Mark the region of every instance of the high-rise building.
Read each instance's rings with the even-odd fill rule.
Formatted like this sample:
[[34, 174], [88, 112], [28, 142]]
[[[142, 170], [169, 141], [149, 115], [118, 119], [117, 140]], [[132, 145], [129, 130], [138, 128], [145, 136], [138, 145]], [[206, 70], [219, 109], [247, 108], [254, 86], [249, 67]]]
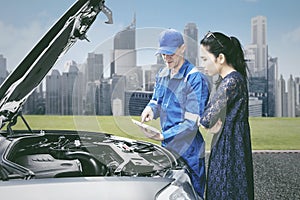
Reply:
[[113, 41], [114, 42], [113, 47], [114, 47], [112, 55], [113, 56], [111, 66], [111, 78], [113, 74], [119, 75], [123, 75], [125, 76], [132, 68], [136, 67], [137, 60], [136, 45], [136, 25], [135, 18], [134, 16], [133, 22], [128, 26], [124, 29], [116, 34]]
[[111, 67], [112, 89], [112, 109], [113, 115], [124, 115], [124, 108], [125, 92], [127, 88], [137, 87], [142, 88], [142, 80], [139, 80], [142, 74], [141, 70], [135, 70], [137, 66], [136, 40], [136, 20], [134, 15], [132, 23], [114, 36], [113, 45], [113, 49], [111, 61]]
[[83, 75], [80, 73], [76, 62], [72, 61], [65, 63], [66, 72], [63, 72], [61, 79], [61, 83], [62, 110], [62, 114], [65, 115], [80, 115], [82, 114], [83, 106], [82, 100], [83, 94], [82, 96]]
[[262, 116], [275, 116], [275, 97], [277, 76], [277, 59], [268, 59], [267, 31], [267, 21], [266, 17], [262, 16], [256, 16], [251, 19], [251, 44], [245, 46], [245, 58], [250, 71], [249, 78], [250, 82], [249, 87], [249, 96], [262, 100]]
[[255, 76], [262, 76], [266, 77], [267, 75], [267, 61], [268, 57], [267, 46], [267, 21], [266, 17], [262, 16], [257, 16], [251, 19], [251, 33], [252, 43], [250, 47], [251, 48], [252, 48], [255, 55], [255, 62], [254, 69], [250, 69]]
[[99, 90], [100, 81], [95, 81], [93, 82], [87, 82], [86, 85], [86, 96], [84, 100], [84, 114], [87, 115], [95, 115], [97, 111], [98, 107], [97, 109], [98, 102], [95, 101], [99, 100], [97, 98], [97, 90]]
[[122, 116], [124, 115], [124, 102], [125, 98], [126, 82], [126, 77], [121, 75], [114, 74], [112, 77], [112, 91], [111, 95], [112, 107], [112, 113], [113, 115]]
[[76, 62], [70, 61], [65, 64], [65, 72], [63, 72], [61, 76], [58, 70], [54, 69], [51, 74], [46, 76], [46, 96], [45, 94], [46, 104], [45, 113], [49, 115], [83, 115], [83, 92], [84, 90], [83, 75], [78, 69]]
[[96, 95], [96, 103], [98, 102], [96, 113], [98, 115], [112, 115], [111, 102], [111, 79], [102, 79], [99, 86], [98, 95]]
[[55, 69], [53, 70], [52, 70], [51, 74], [46, 76], [46, 97], [45, 95], [46, 106], [45, 111], [47, 115], [60, 115], [62, 114], [61, 107], [61, 76], [59, 71]]
[[185, 58], [190, 61], [190, 62], [196, 66], [200, 65], [199, 64], [198, 45], [198, 29], [195, 23], [187, 23], [184, 29], [184, 39], [186, 48], [185, 53]]
[[287, 105], [287, 113], [288, 117], [295, 117], [296, 105], [296, 85], [294, 80], [291, 74], [289, 80], [288, 78], [287, 91], [287, 96], [288, 100]]
[[86, 78], [87, 82], [100, 81], [100, 79], [104, 76], [103, 73], [104, 66], [103, 59], [103, 54], [89, 53], [88, 52], [88, 56], [85, 71]]
[[285, 79], [284, 81], [282, 74], [277, 82], [276, 102], [275, 116], [278, 117], [287, 117], [287, 97], [286, 88]]
[[278, 58], [274, 58], [270, 57], [268, 60], [267, 81], [268, 79], [267, 88], [267, 102], [268, 108], [267, 112], [269, 117], [274, 117], [276, 112], [275, 109], [276, 105], [276, 101], [277, 83], [276, 85], [278, 78]]

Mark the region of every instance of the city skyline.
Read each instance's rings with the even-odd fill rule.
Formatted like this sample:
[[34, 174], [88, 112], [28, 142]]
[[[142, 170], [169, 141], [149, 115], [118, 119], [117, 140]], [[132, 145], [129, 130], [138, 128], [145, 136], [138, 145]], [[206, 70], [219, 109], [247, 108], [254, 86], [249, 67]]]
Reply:
[[[110, 39], [118, 32], [128, 26], [131, 22], [135, 13], [137, 19], [136, 23], [137, 29], [141, 29], [152, 27], [156, 29], [168, 28], [171, 27], [183, 32], [186, 24], [191, 22], [196, 24], [199, 31], [199, 40], [208, 30], [215, 31], [221, 31], [238, 37], [244, 46], [250, 44], [251, 40], [251, 18], [260, 15], [267, 17], [267, 42], [269, 49], [269, 55], [273, 57], [278, 57], [279, 69], [279, 75], [282, 74], [287, 81], [291, 73], [295, 77], [300, 77], [300, 69], [297, 61], [297, 57], [300, 51], [300, 26], [298, 20], [299, 13], [297, 9], [300, 2], [295, 0], [281, 1], [277, 0], [273, 1], [269, 0], [230, 0], [225, 2], [219, 1], [200, 1], [192, 0], [188, 4], [181, 1], [163, 2], [155, 0], [153, 1], [139, 1], [135, 0], [121, 1], [112, 1], [106, 0], [106, 4], [113, 12], [114, 25], [108, 25], [103, 23], [106, 19], [104, 15], [98, 16], [97, 21], [88, 34], [88, 37], [92, 42], [79, 41], [63, 58], [56, 66], [63, 66], [64, 61], [73, 60], [80, 64], [86, 61], [88, 53], [93, 51]], [[8, 62], [7, 66], [9, 71], [15, 68], [44, 34], [54, 23], [75, 1], [71, 0], [60, 1], [56, 0], [48, 2], [43, 0], [36, 2], [30, 3], [31, 0], [21, 2], [14, 0], [8, 2], [0, 1], [7, 8], [0, 15], [0, 28], [1, 32], [0, 45], [0, 54], [4, 55]], [[7, 12], [14, 10], [13, 15]], [[157, 48], [154, 44], [152, 48]], [[154, 54], [152, 59], [155, 60]]]
[[[142, 72], [141, 66], [136, 66], [136, 55], [139, 49], [135, 46], [137, 33], [134, 19], [131, 24], [116, 34], [112, 40], [105, 43], [113, 42], [113, 48], [110, 52], [112, 62], [110, 64], [112, 71], [110, 78], [104, 80], [101, 72], [104, 68], [104, 58], [103, 54], [89, 53], [87, 61], [83, 64], [78, 64], [74, 62], [66, 62], [65, 68], [70, 70], [63, 72], [60, 76], [58, 70], [53, 70], [50, 76], [46, 76], [46, 82], [45, 99], [40, 99], [45, 95], [35, 92], [30, 97], [26, 107], [23, 113], [40, 113], [44, 110], [46, 114], [83, 114], [110, 115], [111, 111], [115, 115], [139, 114], [149, 100], [151, 94], [154, 77], [162, 63], [160, 61], [161, 57], [157, 57], [157, 64], [152, 66], [150, 71]], [[258, 75], [249, 79], [250, 83], [249, 92], [249, 116], [276, 116], [278, 117], [287, 116], [293, 117], [299, 116], [299, 78], [296, 80], [289, 79], [287, 85], [282, 78], [279, 85], [275, 77], [277, 77], [277, 58], [271, 58], [269, 61], [267, 79], [262, 72], [265, 71], [264, 67], [258, 70]], [[252, 32], [256, 32], [253, 40], [259, 42], [252, 45], [249, 57], [255, 53], [260, 46], [264, 47], [265, 29], [265, 18], [258, 17], [254, 26], [252, 26]], [[196, 33], [195, 26], [191, 23], [185, 31], [188, 36], [197, 40], [192, 33]], [[265, 53], [260, 56], [253, 56], [259, 60], [249, 60], [253, 68], [248, 69], [256, 69], [255, 63], [260, 63], [259, 61], [266, 58]], [[148, 29], [140, 32], [149, 34], [154, 29]], [[79, 66], [85, 68], [81, 73], [79, 70]], [[156, 38], [149, 36], [147, 40]], [[187, 52], [193, 48], [187, 47]], [[42, 85], [38, 91], [42, 92]], [[101, 47], [98, 49], [110, 49]], [[43, 102], [47, 103], [43, 108]], [[287, 90], [284, 89], [285, 85], [287, 86]], [[112, 108], [106, 110], [103, 108]], [[148, 45], [141, 45], [145, 47]], [[133, 102], [140, 102], [139, 104]]]

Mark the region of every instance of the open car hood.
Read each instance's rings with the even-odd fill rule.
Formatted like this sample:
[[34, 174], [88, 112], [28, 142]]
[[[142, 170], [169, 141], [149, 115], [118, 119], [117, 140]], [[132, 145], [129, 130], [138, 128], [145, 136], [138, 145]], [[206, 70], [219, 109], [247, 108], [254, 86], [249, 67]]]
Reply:
[[28, 54], [3, 83], [0, 88], [0, 127], [3, 127], [6, 122], [7, 122], [13, 125], [16, 121], [16, 117], [20, 114], [22, 106], [25, 103], [26, 99], [40, 83], [54, 65], [60, 56], [66, 53], [71, 46], [79, 39], [81, 40], [86, 39], [86, 33], [100, 12], [102, 12], [106, 15], [108, 19], [105, 23], [112, 24], [112, 12], [104, 4], [105, 0], [79, 0], [73, 4], [49, 30]]

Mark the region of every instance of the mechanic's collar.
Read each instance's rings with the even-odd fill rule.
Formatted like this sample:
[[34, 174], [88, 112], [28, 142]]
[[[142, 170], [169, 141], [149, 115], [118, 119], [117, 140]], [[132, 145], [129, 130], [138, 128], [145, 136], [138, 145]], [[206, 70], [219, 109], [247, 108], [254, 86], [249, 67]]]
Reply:
[[[184, 75], [189, 63], [188, 62], [186, 59], [183, 64], [179, 70], [178, 73], [173, 76], [173, 78], [180, 79], [184, 78]], [[171, 70], [167, 67], [163, 68], [159, 74], [159, 77], [164, 77], [169, 76], [170, 78], [171, 74]]]

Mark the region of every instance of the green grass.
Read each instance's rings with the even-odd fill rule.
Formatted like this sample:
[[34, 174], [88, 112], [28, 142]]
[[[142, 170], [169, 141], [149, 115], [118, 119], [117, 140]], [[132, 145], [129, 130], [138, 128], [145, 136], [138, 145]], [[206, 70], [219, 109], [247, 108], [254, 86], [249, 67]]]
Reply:
[[[35, 130], [47, 130], [51, 129], [68, 130], [82, 130], [103, 132], [139, 140], [149, 141], [158, 144], [159, 142], [154, 141], [144, 137], [144, 136], [136, 126], [131, 122], [131, 118], [139, 120], [139, 116], [132, 117], [94, 116], [46, 116], [29, 115], [24, 117], [28, 122], [31, 128]], [[300, 118], [250, 118], [251, 134], [252, 146], [253, 150], [300, 150]], [[201, 129], [202, 132], [207, 144], [207, 148], [209, 151], [209, 142], [212, 136]], [[25, 129], [25, 126], [19, 118], [19, 122], [13, 129]], [[159, 128], [159, 120], [155, 120], [149, 123], [155, 127]]]
[[251, 135], [252, 141], [252, 145], [253, 149], [260, 150], [266, 149], [275, 150], [300, 150], [300, 118], [250, 118]]

